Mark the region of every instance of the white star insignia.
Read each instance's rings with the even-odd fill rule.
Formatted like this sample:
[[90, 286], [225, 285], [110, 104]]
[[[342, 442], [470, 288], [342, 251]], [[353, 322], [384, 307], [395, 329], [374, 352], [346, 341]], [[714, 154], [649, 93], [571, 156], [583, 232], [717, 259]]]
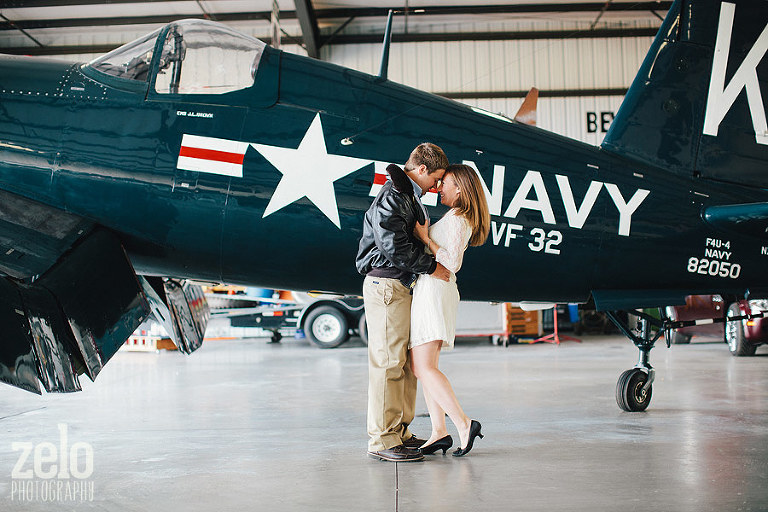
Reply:
[[251, 143], [251, 145], [283, 175], [263, 215], [265, 217], [302, 198], [307, 197], [313, 203], [340, 229], [340, 223], [333, 182], [371, 163], [371, 160], [328, 154], [326, 147], [319, 112], [309, 127], [297, 149]]

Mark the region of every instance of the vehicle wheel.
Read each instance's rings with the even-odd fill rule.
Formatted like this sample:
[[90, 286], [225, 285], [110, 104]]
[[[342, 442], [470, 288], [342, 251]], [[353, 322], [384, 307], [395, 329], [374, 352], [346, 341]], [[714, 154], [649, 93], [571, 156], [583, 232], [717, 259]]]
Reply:
[[347, 318], [337, 309], [330, 306], [321, 306], [309, 313], [304, 324], [304, 331], [309, 340], [321, 348], [334, 348], [344, 343], [349, 338]]
[[652, 385], [644, 394], [642, 389], [648, 378], [648, 374], [644, 371], [638, 368], [634, 368], [624, 372], [620, 377], [617, 384], [616, 395], [617, 403], [622, 410], [629, 412], [637, 412], [644, 411], [648, 406], [650, 402], [652, 394]]
[[[725, 340], [728, 345], [730, 353], [734, 356], [738, 357], [743, 356], [751, 356], [755, 354], [757, 346], [748, 343], [745, 338], [743, 321], [740, 320], [736, 321], [730, 321], [726, 323], [725, 332]], [[734, 303], [729, 306], [727, 314], [729, 317], [741, 315], [741, 311], [738, 305]]]
[[358, 332], [361, 339], [366, 346], [368, 345], [368, 335], [366, 317], [364, 312], [359, 319], [358, 328]]
[[671, 336], [671, 344], [690, 344], [692, 336], [680, 332], [674, 331]]

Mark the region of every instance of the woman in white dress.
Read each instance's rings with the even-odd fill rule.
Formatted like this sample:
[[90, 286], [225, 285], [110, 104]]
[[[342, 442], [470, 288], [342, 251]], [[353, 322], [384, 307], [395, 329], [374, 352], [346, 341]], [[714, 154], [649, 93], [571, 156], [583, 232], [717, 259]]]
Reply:
[[420, 275], [413, 290], [413, 299], [411, 309], [411, 338], [409, 346], [413, 372], [421, 382], [432, 425], [431, 437], [421, 447], [423, 454], [431, 454], [442, 449], [444, 454], [453, 444], [451, 436], [447, 433], [445, 417], [446, 412], [457, 428], [461, 446], [453, 452], [453, 456], [463, 456], [471, 450], [476, 437], [482, 438], [480, 422], [469, 418], [464, 412], [458, 402], [448, 379], [438, 368], [440, 349], [451, 350], [454, 343], [456, 314], [459, 298], [455, 275], [461, 267], [464, 252], [468, 245], [479, 246], [485, 242], [489, 233], [490, 218], [486, 198], [478, 176], [471, 167], [464, 165], [451, 165], [446, 169], [441, 190], [441, 203], [451, 208], [441, 219], [431, 226], [417, 224], [414, 232], [441, 264], [451, 271], [451, 279], [447, 282], [435, 279], [428, 275]]

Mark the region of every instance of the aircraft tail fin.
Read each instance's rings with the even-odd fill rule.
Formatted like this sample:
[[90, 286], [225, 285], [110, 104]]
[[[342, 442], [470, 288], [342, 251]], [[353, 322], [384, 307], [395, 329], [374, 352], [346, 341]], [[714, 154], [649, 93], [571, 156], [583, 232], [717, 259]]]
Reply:
[[763, 58], [768, 51], [768, 0], [675, 0], [602, 144], [605, 150], [680, 174], [761, 187], [768, 187], [768, 128], [764, 98], [768, 99], [768, 59]]
[[522, 104], [514, 118], [517, 121], [528, 125], [535, 126], [537, 121], [537, 105], [539, 90], [533, 86], [527, 94]]

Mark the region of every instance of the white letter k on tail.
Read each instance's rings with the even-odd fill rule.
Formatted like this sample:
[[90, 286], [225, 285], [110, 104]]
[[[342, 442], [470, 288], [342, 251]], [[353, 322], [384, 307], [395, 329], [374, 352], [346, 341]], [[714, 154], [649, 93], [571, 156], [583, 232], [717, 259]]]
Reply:
[[722, 2], [715, 48], [704, 123], [703, 134], [717, 136], [720, 124], [740, 93], [745, 87], [757, 143], [768, 145], [768, 126], [756, 68], [768, 50], [768, 24], [764, 29], [742, 63], [733, 76], [729, 84], [725, 87], [725, 74], [728, 61], [735, 9], [735, 4]]

